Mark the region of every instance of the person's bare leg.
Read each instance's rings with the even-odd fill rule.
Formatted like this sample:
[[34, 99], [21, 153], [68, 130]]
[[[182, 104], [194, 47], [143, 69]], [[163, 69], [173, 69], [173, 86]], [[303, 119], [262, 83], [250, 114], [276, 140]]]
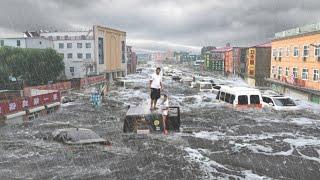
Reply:
[[158, 108], [156, 107], [157, 103], [157, 99], [155, 99], [154, 102], [154, 109]]
[[166, 136], [168, 133], [168, 132], [166, 128], [166, 117], [168, 116], [164, 115], [162, 116], [163, 118], [163, 132]]

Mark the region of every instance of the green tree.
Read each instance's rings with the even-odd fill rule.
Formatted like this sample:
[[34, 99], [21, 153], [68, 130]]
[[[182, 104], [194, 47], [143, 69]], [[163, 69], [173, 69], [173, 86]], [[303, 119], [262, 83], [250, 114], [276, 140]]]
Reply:
[[22, 79], [26, 85], [39, 85], [46, 84], [50, 81], [57, 81], [59, 76], [63, 73], [64, 69], [64, 65], [63, 58], [55, 50], [51, 49], [26, 49], [7, 47], [2, 47], [0, 50], [0, 83], [9, 83], [9, 76]]

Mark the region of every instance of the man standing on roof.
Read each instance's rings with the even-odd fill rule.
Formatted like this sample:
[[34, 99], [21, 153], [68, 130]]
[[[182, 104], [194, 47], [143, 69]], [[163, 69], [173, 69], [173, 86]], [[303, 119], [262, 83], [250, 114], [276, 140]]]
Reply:
[[150, 81], [151, 97], [151, 105], [150, 110], [157, 109], [156, 104], [157, 106], [157, 101], [160, 97], [160, 95], [162, 87], [162, 77], [160, 73], [161, 69], [159, 67], [156, 69], [156, 73], [151, 76]]

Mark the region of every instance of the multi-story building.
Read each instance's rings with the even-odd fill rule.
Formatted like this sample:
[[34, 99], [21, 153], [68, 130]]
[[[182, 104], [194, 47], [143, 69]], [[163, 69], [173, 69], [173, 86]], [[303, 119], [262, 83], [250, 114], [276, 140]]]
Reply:
[[240, 48], [240, 62], [238, 67], [235, 67], [236, 75], [237, 73], [240, 77], [245, 78], [247, 73], [247, 48]]
[[271, 62], [270, 81], [274, 89], [286, 94], [302, 99], [320, 103], [320, 81], [319, 77], [320, 65], [320, 23], [297, 28], [296, 28], [281, 32], [275, 34], [275, 37], [272, 41], [272, 55]]
[[207, 52], [204, 58], [205, 62], [205, 69], [211, 71], [216, 71], [221, 72], [223, 73], [225, 69], [225, 52], [229, 51], [233, 48], [229, 47], [224, 47], [222, 48], [218, 48]]
[[45, 38], [39, 37], [22, 37], [18, 38], [0, 38], [0, 47], [4, 46], [8, 46], [18, 48], [29, 48], [40, 49], [53, 48], [53, 46], [54, 46], [52, 41]]
[[135, 52], [133, 51], [131, 46], [127, 46], [126, 49], [127, 47], [127, 73], [130, 74], [134, 73], [136, 72], [137, 60], [137, 56]]
[[249, 85], [254, 87], [256, 86], [261, 87], [268, 86], [268, 81], [266, 80], [269, 76], [270, 68], [271, 48], [271, 44], [269, 43], [266, 43], [262, 44], [251, 47], [248, 48], [246, 53], [247, 57], [246, 64], [246, 74], [245, 78], [247, 81]]
[[93, 26], [94, 48], [94, 55], [98, 74], [105, 74], [108, 80], [116, 77], [123, 76], [127, 75], [127, 69], [126, 36], [126, 32], [121, 31], [114, 29], [109, 28], [95, 25]]
[[240, 63], [241, 53], [241, 48], [237, 47], [233, 47], [229, 49], [225, 52], [224, 67], [224, 71], [226, 75], [233, 74], [237, 74], [235, 73], [239, 72]]
[[166, 57], [166, 53], [162, 52], [158, 52], [156, 53], [152, 53], [151, 56], [152, 61], [154, 61], [158, 63], [162, 63], [165, 59]]
[[94, 42], [93, 35], [92, 31], [77, 31], [73, 32], [43, 32], [39, 35], [53, 41], [54, 46], [53, 46], [56, 51], [61, 54], [64, 60], [65, 68], [65, 74], [68, 79], [78, 78], [82, 78], [88, 75], [92, 75], [96, 74], [96, 70], [94, 64]]
[[150, 56], [152, 55], [148, 54], [137, 54], [137, 57], [138, 61], [150, 61], [151, 57]]
[[64, 58], [65, 68], [65, 74], [67, 79], [82, 78], [91, 75], [105, 74], [108, 79], [119, 76], [125, 76], [127, 67], [126, 62], [126, 33], [121, 31], [100, 26], [95, 25], [93, 28], [87, 31], [59, 32], [43, 32], [39, 35], [53, 41], [54, 47]]
[[204, 57], [208, 51], [211, 51], [217, 48], [213, 46], [205, 46], [207, 47], [203, 47], [201, 50], [201, 55], [203, 59]]

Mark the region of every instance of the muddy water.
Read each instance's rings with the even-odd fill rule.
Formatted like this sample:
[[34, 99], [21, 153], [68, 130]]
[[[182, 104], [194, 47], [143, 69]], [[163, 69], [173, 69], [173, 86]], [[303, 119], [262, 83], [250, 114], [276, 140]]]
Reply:
[[[165, 79], [165, 91], [168, 95], [172, 105], [179, 105], [182, 110], [182, 132], [165, 136], [160, 134], [140, 135], [122, 133], [122, 123], [128, 105], [133, 105], [148, 99], [147, 76], [131, 76], [136, 82], [134, 89], [114, 89], [110, 93], [102, 107], [95, 109], [89, 104], [87, 98], [80, 96], [76, 102], [63, 107], [59, 112], [53, 115], [41, 118], [25, 124], [2, 124], [0, 128], [0, 179], [318, 179], [320, 175], [320, 114], [316, 112], [307, 110], [292, 112], [277, 112], [270, 110], [253, 110], [239, 111], [222, 106], [215, 101], [213, 94], [199, 93], [169, 79]], [[111, 141], [111, 146], [98, 145], [78, 146], [69, 146], [55, 142], [51, 137], [51, 132], [56, 129], [72, 126], [89, 128], [95, 131], [102, 137]]]

